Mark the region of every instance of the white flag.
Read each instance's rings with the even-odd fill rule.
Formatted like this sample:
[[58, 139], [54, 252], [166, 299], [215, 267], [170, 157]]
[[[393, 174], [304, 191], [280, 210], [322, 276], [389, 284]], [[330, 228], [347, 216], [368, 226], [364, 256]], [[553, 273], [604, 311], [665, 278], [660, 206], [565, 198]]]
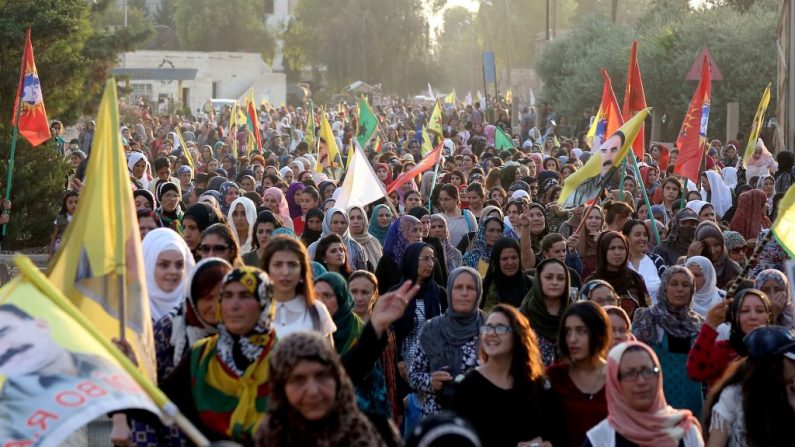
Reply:
[[430, 83], [428, 83], [428, 96], [433, 99], [435, 99], [435, 95], [434, 94]]
[[530, 89], [529, 98], [529, 102], [531, 107], [535, 107], [535, 98], [534, 93], [532, 88]]
[[356, 205], [365, 206], [386, 196], [385, 187], [378, 178], [368, 160], [359, 147], [356, 147], [344, 180], [342, 186], [335, 191], [336, 201], [335, 206], [339, 208], [346, 209]]
[[466, 96], [465, 99], [465, 104], [467, 105], [471, 105], [473, 104], [473, 100], [471, 91], [469, 91]]

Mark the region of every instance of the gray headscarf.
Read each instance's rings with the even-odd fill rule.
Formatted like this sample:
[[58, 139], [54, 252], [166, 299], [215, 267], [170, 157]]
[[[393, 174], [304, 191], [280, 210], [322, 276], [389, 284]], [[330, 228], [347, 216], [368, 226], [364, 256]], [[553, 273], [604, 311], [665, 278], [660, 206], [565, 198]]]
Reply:
[[[482, 282], [479, 274], [475, 269], [463, 266], [454, 270], [449, 274], [447, 286], [447, 298], [448, 306], [444, 314], [433, 318], [425, 323], [419, 335], [419, 342], [429, 360], [431, 371], [437, 371], [445, 366], [449, 367], [451, 375], [456, 376], [462, 373], [463, 353], [462, 346], [479, 336], [480, 328], [486, 319], [486, 315], [479, 307], [479, 303], [482, 298]], [[469, 274], [474, 280], [478, 298], [472, 310], [464, 313], [455, 311], [452, 304], [453, 287], [458, 276], [465, 273]]]
[[[633, 331], [638, 340], [650, 345], [661, 343], [666, 333], [677, 338], [686, 338], [695, 336], [701, 328], [704, 318], [691, 309], [692, 298], [695, 293], [695, 280], [692, 273], [685, 267], [676, 265], [670, 267], [663, 273], [656, 303], [650, 307], [637, 309], [634, 314]], [[691, 285], [691, 302], [681, 307], [675, 307], [669, 302], [667, 290], [672, 277], [679, 273], [684, 273], [688, 278]]]

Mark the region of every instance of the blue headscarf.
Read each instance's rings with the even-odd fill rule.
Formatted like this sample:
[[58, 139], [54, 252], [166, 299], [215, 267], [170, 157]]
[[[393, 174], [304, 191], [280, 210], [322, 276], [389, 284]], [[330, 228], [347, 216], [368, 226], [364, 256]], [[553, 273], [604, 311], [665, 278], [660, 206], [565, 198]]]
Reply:
[[463, 265], [477, 269], [478, 267], [479, 260], [483, 260], [486, 264], [490, 262], [492, 248], [487, 245], [485, 236], [487, 225], [492, 222], [498, 222], [503, 228], [502, 233], [504, 230], [505, 224], [498, 218], [494, 216], [487, 218], [480, 224], [474, 246], [465, 253], [463, 257]]
[[396, 263], [400, 265], [402, 263], [404, 255], [409, 244], [406, 236], [412, 228], [421, 223], [415, 216], [404, 215], [390, 224], [385, 240], [383, 254], [391, 258]]
[[378, 214], [381, 209], [386, 209], [390, 211], [390, 215], [392, 212], [388, 206], [383, 204], [378, 204], [380, 205], [375, 206], [371, 214], [369, 224], [368, 231], [371, 235], [377, 239], [382, 246], [384, 246], [389, 226], [385, 228], [380, 226], [378, 223]]
[[219, 188], [219, 192], [221, 197], [219, 203], [221, 207], [221, 211], [222, 211], [224, 215], [228, 214], [229, 208], [231, 204], [226, 203], [226, 196], [229, 190], [233, 187], [240, 190], [239, 186], [235, 182], [227, 181], [222, 184]]

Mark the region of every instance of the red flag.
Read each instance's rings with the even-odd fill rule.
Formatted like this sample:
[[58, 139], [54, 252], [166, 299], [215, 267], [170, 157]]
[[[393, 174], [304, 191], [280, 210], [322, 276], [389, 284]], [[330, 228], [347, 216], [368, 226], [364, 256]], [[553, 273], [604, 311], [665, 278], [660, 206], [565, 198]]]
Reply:
[[[31, 42], [31, 32], [28, 28], [26, 35], [26, 42], [22, 60], [22, 65], [13, 115], [15, 120], [11, 123], [18, 126], [19, 133], [30, 142], [33, 147], [37, 146], [51, 138], [50, 131], [39, 80], [35, 64]], [[19, 110], [18, 120], [15, 119]]]
[[441, 153], [443, 146], [443, 141], [431, 152], [417, 164], [414, 168], [399, 175], [387, 188], [387, 195], [389, 195], [399, 187], [426, 170], [433, 168], [439, 161], [441, 157]]
[[604, 79], [603, 90], [600, 106], [591, 128], [588, 133], [588, 137], [592, 138], [591, 147], [598, 148], [604, 141], [608, 137], [614, 134], [620, 128], [623, 123], [623, 119], [612, 87], [612, 83], [608, 73], [605, 69], [601, 69], [601, 73]]
[[[622, 112], [623, 120], [626, 121], [647, 107], [645, 97], [644, 89], [637, 59], [637, 41], [633, 41], [630, 52], [629, 65], [623, 105]], [[644, 125], [642, 125], [636, 138], [633, 144], [633, 149], [636, 159], [643, 160], [645, 139]]]
[[698, 185], [701, 169], [701, 163], [705, 150], [706, 136], [710, 109], [711, 89], [711, 74], [709, 61], [705, 54], [702, 61], [701, 77], [697, 88], [693, 96], [676, 142], [679, 153], [675, 167], [674, 172], [689, 179]]

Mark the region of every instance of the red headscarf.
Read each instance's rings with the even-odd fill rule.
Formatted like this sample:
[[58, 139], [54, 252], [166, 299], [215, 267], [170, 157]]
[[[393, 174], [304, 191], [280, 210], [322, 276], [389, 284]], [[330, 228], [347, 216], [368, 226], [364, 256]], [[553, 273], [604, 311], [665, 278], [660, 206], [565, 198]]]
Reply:
[[645, 344], [637, 341], [627, 341], [612, 348], [608, 355], [607, 364], [607, 371], [606, 394], [608, 410], [608, 423], [619, 433], [628, 440], [641, 446], [670, 447], [676, 447], [692, 427], [701, 428], [697, 419], [689, 410], [674, 409], [667, 404], [663, 390], [663, 379], [661, 373], [657, 380], [656, 395], [650, 409], [646, 411], [641, 411], [631, 408], [624, 400], [619, 377], [619, 368], [622, 357], [629, 347], [639, 346], [649, 355], [656, 366], [660, 366], [659, 360], [653, 350]]
[[659, 147], [661, 154], [657, 161], [659, 166], [660, 171], [664, 171], [668, 169], [670, 154], [670, 149], [665, 145], [657, 142], [656, 146]]
[[762, 190], [754, 189], [741, 193], [737, 201], [736, 211], [730, 223], [730, 229], [740, 233], [745, 239], [756, 239], [762, 229], [771, 228], [771, 222], [767, 215], [767, 196]]
[[382, 168], [386, 170], [387, 172], [387, 177], [383, 180], [383, 184], [387, 186], [391, 184], [393, 180], [392, 171], [389, 166], [385, 163], [376, 163], [374, 171], [375, 169], [376, 175], [378, 170], [378, 169]]

